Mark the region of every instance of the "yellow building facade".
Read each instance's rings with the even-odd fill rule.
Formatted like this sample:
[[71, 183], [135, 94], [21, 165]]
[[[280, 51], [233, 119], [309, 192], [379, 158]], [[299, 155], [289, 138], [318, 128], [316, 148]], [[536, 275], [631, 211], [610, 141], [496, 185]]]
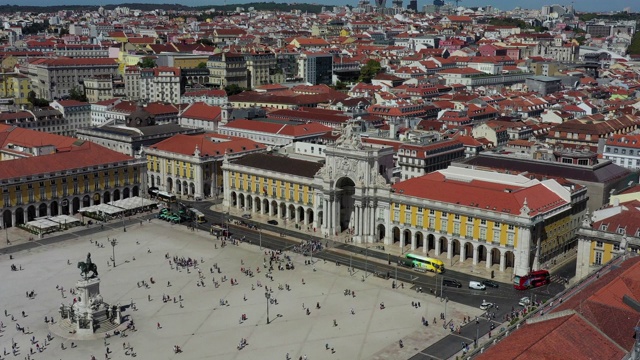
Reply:
[[[75, 214], [82, 208], [89, 206], [141, 195], [146, 174], [146, 164], [142, 161], [90, 143], [84, 143], [69, 150], [46, 155], [10, 160], [0, 164], [5, 170], [0, 170], [3, 212], [2, 218], [3, 226], [14, 226], [31, 221], [38, 217]], [[17, 171], [7, 170], [6, 167], [20, 167]]]

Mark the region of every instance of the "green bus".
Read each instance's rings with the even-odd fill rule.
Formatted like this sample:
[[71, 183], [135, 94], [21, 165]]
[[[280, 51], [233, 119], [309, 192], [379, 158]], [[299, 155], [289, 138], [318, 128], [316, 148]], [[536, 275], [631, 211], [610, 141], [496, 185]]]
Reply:
[[406, 254], [407, 263], [412, 267], [418, 270], [430, 271], [433, 272], [442, 273], [446, 270], [444, 264], [441, 260], [412, 254]]

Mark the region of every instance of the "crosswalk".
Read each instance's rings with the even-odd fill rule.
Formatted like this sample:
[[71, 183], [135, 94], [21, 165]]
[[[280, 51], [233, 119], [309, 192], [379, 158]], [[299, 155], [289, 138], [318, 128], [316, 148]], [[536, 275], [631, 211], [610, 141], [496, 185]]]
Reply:
[[564, 284], [566, 283], [566, 279], [560, 276], [556, 275], [552, 275], [550, 278], [551, 282], [557, 283], [560, 284]]

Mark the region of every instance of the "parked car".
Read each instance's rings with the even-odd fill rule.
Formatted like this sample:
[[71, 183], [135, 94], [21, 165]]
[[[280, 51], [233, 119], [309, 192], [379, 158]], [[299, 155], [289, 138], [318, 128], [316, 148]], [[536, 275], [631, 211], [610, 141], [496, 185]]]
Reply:
[[276, 220], [270, 220], [266, 222], [269, 224], [274, 225], [278, 225], [278, 221]]
[[480, 309], [483, 310], [487, 310], [493, 307], [494, 305], [493, 303], [487, 302], [483, 300], [482, 304], [480, 305]]
[[521, 306], [525, 307], [530, 305], [531, 303], [531, 301], [529, 297], [524, 297], [520, 299], [519, 304]]
[[488, 287], [497, 288], [499, 288], [499, 284], [496, 282], [492, 280], [483, 280], [482, 283], [483, 284]]
[[479, 290], [485, 290], [486, 288], [487, 287], [483, 284], [477, 281], [470, 281], [468, 286], [470, 289]]
[[241, 217], [245, 219], [251, 219], [252, 215], [251, 217], [251, 214], [246, 213], [248, 214], [243, 214]]
[[444, 286], [461, 288], [462, 286], [462, 284], [458, 281], [454, 279], [445, 279], [444, 278], [443, 283]]

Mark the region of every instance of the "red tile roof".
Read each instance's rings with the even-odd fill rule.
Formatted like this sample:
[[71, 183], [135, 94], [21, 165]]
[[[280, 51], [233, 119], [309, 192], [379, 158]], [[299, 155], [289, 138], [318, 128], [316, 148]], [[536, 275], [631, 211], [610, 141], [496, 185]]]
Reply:
[[44, 132], [31, 130], [3, 124], [0, 124], [0, 147], [5, 148], [10, 144], [18, 145], [24, 147], [36, 147], [50, 145], [54, 146], [57, 149], [62, 149], [69, 148], [78, 139]]
[[537, 215], [565, 205], [566, 203], [562, 198], [542, 184], [537, 184], [527, 187], [523, 187], [479, 180], [473, 180], [469, 182], [447, 178], [439, 171], [396, 183], [392, 188], [395, 192], [407, 196], [428, 199], [466, 206], [471, 206], [489, 211], [513, 214], [519, 214], [526, 200], [530, 211], [529, 216]]
[[90, 167], [103, 164], [113, 163], [131, 160], [133, 158], [123, 154], [89, 142], [83, 142], [78, 146], [72, 146], [68, 150], [47, 155], [4, 161], [0, 167], [0, 179], [7, 179], [23, 177], [32, 175], [53, 173], [72, 169]]
[[298, 124], [284, 124], [261, 121], [243, 119], [240, 119], [229, 122], [223, 128], [229, 128], [274, 134], [296, 137], [302, 137], [312, 135], [322, 135], [332, 130], [331, 128], [318, 123]]
[[201, 102], [195, 102], [197, 103], [190, 104], [187, 109], [184, 110], [180, 116], [183, 118], [202, 120], [211, 121], [219, 121], [221, 113], [221, 107], [209, 105], [205, 103]]
[[625, 356], [626, 352], [614, 343], [605, 335], [578, 314], [569, 314], [569, 315], [525, 325], [494, 346], [478, 356], [476, 359], [481, 360], [510, 359], [524, 360], [579, 359], [621, 359]]
[[191, 135], [187, 135], [179, 134], [149, 147], [150, 148], [184, 155], [193, 156], [197, 145], [202, 157], [213, 156], [222, 156], [226, 153], [232, 154], [247, 152], [246, 153], [266, 150], [266, 146], [248, 139], [236, 137], [207, 134]]

